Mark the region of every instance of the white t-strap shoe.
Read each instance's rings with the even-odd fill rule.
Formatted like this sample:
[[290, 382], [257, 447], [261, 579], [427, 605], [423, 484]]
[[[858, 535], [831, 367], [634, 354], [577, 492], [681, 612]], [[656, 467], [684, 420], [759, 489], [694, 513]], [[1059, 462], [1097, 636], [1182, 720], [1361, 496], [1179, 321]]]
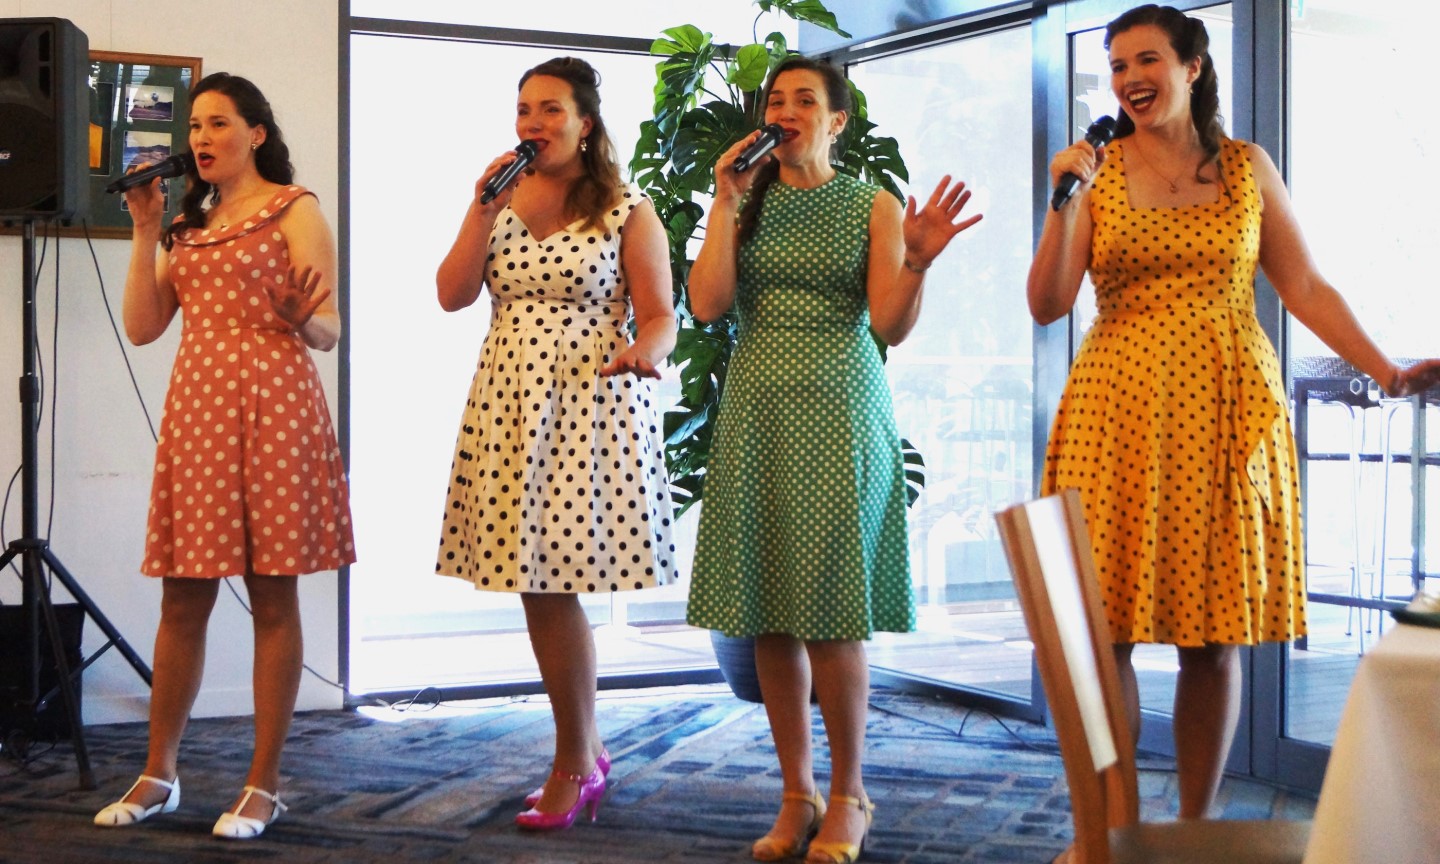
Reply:
[[[245, 794], [240, 800], [233, 811], [228, 811], [222, 814], [214, 825], [212, 832], [214, 836], [231, 839], [250, 839], [260, 836], [269, 824], [273, 823], [288, 808], [281, 801], [279, 796], [253, 786], [247, 785], [244, 789]], [[271, 802], [272, 808], [269, 818], [264, 820], [240, 815], [253, 795], [258, 795]]]
[[[96, 814], [93, 821], [97, 825], [107, 827], [122, 827], [136, 824], [158, 813], [170, 813], [177, 809], [180, 801], [180, 784], [178, 777], [172, 781], [167, 781], [157, 777], [142, 774], [121, 799], [109, 804]], [[164, 801], [148, 808], [125, 800], [137, 787], [146, 782], [156, 785], [168, 791], [168, 795]]]

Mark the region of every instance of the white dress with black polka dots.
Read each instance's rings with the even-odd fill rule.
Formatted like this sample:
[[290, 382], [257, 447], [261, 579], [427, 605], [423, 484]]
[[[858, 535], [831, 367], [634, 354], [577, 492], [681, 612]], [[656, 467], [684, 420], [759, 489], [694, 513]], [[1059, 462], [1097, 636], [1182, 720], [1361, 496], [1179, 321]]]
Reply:
[[490, 238], [486, 278], [493, 310], [457, 438], [435, 572], [472, 581], [478, 589], [515, 592], [588, 593], [655, 587], [677, 579], [671, 523], [673, 517], [654, 393], [649, 381], [629, 375], [604, 377], [599, 369], [626, 348], [631, 310], [620, 259], [623, 223], [643, 196], [630, 186], [599, 229], [581, 229], [579, 222], [537, 240], [509, 207], [500, 212]]
[[290, 575], [330, 570], [355, 560], [346, 477], [319, 377], [307, 347], [293, 329], [276, 315], [264, 287], [286, 279], [290, 252], [276, 221], [295, 200], [311, 193], [297, 185], [280, 188], [255, 214], [233, 225], [181, 231], [168, 256], [183, 327], [158, 439], [142, 573], [153, 576], [212, 578], [239, 575]]

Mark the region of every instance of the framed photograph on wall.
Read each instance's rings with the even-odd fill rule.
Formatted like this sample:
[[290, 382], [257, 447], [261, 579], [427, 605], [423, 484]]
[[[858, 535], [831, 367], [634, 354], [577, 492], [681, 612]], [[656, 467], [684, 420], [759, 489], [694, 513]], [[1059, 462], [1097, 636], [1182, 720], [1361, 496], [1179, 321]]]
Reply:
[[[196, 57], [91, 51], [89, 75], [89, 169], [90, 197], [87, 218], [90, 237], [129, 239], [132, 227], [122, 193], [106, 194], [105, 187], [133, 166], [158, 161], [187, 148], [190, 88], [201, 78], [202, 59]], [[161, 223], [167, 226], [178, 213], [184, 178], [164, 179], [166, 211]], [[84, 228], [77, 223], [61, 230], [65, 236], [85, 236]]]

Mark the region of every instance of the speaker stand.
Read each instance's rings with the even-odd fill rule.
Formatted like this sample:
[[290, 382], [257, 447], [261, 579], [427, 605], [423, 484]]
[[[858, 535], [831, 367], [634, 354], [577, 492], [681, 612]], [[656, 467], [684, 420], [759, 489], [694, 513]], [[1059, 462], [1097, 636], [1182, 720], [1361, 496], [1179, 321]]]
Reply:
[[[39, 536], [38, 438], [40, 394], [36, 365], [39, 350], [36, 317], [35, 220], [23, 221], [22, 338], [23, 370], [20, 385], [22, 428], [22, 536], [10, 543], [0, 559], [1, 569], [17, 558], [21, 559], [22, 603], [28, 625], [30, 707], [38, 714], [56, 693], [40, 694], [41, 669], [40, 632], [42, 624], [48, 635], [58, 680], [57, 688], [65, 703], [82, 790], [96, 788], [84, 736], [74, 676], [87, 667], [113, 644], [148, 685], [152, 684], [152, 672], [54, 554], [46, 539]], [[45, 575], [47, 568], [110, 640], [75, 670], [70, 669]]]

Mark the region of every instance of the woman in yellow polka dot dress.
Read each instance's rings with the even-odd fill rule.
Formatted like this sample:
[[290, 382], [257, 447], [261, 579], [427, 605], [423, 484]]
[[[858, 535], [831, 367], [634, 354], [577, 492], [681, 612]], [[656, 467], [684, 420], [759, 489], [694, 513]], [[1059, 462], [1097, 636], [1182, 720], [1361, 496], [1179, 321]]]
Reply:
[[[829, 64], [793, 58], [778, 66], [765, 89], [766, 120], [786, 131], [770, 165], [736, 174], [732, 163], [754, 133], [721, 156], [716, 167], [717, 189], [705, 241], [690, 275], [690, 303], [696, 317], [710, 321], [736, 306], [741, 329], [722, 397], [708, 472], [688, 612], [690, 624], [755, 638], [758, 675], [781, 767], [784, 793], [773, 829], [751, 847], [756, 860], [775, 860], [797, 854], [813, 832], [807, 861], [853, 862], [871, 818], [860, 773], [869, 677], [863, 643], [875, 630], [908, 631], [915, 625], [906, 546], [904, 482], [890, 396], [869, 326], [892, 346], [907, 337], [919, 312], [924, 271], [950, 240], [980, 217], [956, 221], [970, 194], [946, 177], [918, 214], [913, 197], [904, 213], [896, 198], [836, 171], [830, 161], [831, 146], [846, 122], [850, 95], [843, 77]], [[809, 707], [813, 679], [833, 757], [828, 811], [812, 774]]]
[[1218, 118], [1218, 90], [1204, 25], [1171, 8], [1151, 5], [1126, 12], [1106, 28], [1113, 90], [1122, 107], [1116, 141], [1099, 152], [1083, 141], [1058, 153], [1051, 163], [1052, 181], [1070, 172], [1083, 181], [1078, 194], [1047, 218], [1030, 274], [1027, 294], [1034, 319], [1045, 325], [1069, 314], [1087, 268], [1095, 286], [1099, 315], [1075, 358], [1049, 441], [1042, 492], [1077, 487], [1082, 495], [1133, 728], [1139, 734], [1139, 703], [1131, 652], [1135, 642], [1176, 644], [1181, 662], [1173, 709], [1182, 818], [1204, 818], [1213, 802], [1238, 717], [1239, 645], [1292, 640], [1305, 633], [1305, 588], [1295, 452], [1280, 364], [1253, 311], [1256, 265], [1264, 269], [1288, 309], [1339, 354], [1396, 394], [1415, 392], [1436, 382], [1440, 360], [1399, 369], [1367, 337], [1338, 293], [1317, 273], [1305, 247], [1279, 173], [1261, 147], [1225, 137]]
[[292, 183], [294, 169], [269, 104], [252, 82], [218, 72], [200, 81], [192, 91], [189, 145], [196, 161], [178, 220], [164, 231], [158, 181], [137, 187], [125, 195], [134, 224], [132, 257], [123, 300], [126, 333], [136, 345], [153, 342], [181, 315], [183, 327], [157, 447], [143, 573], [164, 578], [161, 619], [156, 639], [150, 718], [150, 747], [145, 772], [124, 797], [101, 811], [94, 821], [103, 826], [128, 826], [179, 806], [178, 746], [203, 673], [207, 624], [222, 576], [243, 576], [254, 617], [255, 748], [243, 793], [214, 826], [216, 836], [242, 839], [257, 836], [285, 809], [278, 797], [280, 759], [298, 689], [303, 653], [296, 575], [338, 568], [354, 560], [346, 480], [325, 399], [308, 349], [330, 350], [339, 338], [339, 320], [331, 293], [336, 266], [333, 239], [313, 195]]

